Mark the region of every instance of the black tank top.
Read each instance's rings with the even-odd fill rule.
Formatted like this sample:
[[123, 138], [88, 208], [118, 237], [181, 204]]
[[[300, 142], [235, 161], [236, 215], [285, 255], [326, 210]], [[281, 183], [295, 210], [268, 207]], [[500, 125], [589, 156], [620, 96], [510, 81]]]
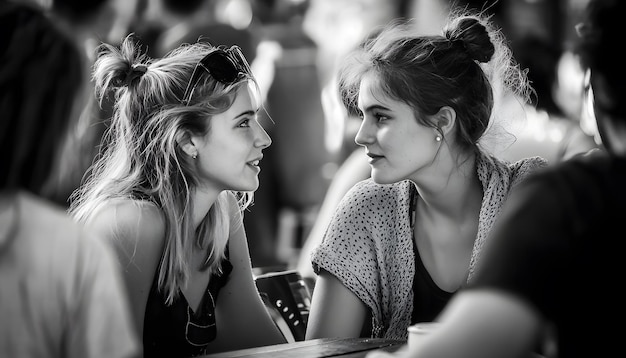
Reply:
[[166, 306], [166, 295], [158, 290], [158, 272], [155, 276], [148, 298], [144, 321], [143, 345], [145, 358], [158, 357], [186, 358], [205, 354], [207, 346], [215, 339], [217, 332], [215, 317], [215, 307], [219, 291], [225, 284], [232, 269], [232, 265], [228, 259], [222, 262], [222, 273], [214, 273], [210, 279], [198, 312], [193, 312], [181, 290], [171, 306]]
[[438, 287], [426, 269], [422, 261], [414, 240], [413, 241], [413, 248], [415, 255], [415, 273], [413, 285], [413, 293], [414, 297], [413, 304], [413, 310], [411, 320], [411, 324], [415, 324], [421, 322], [428, 322], [433, 321], [436, 317], [443, 309], [454, 293], [445, 291]]

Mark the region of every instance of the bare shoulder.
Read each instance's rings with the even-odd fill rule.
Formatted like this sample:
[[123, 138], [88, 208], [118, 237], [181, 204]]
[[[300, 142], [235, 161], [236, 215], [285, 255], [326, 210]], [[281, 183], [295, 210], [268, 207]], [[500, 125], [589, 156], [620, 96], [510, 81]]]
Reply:
[[128, 256], [136, 259], [146, 255], [151, 262], [154, 257], [160, 257], [165, 240], [165, 219], [161, 210], [157, 205], [149, 201], [126, 199], [115, 199], [106, 203], [87, 224], [88, 228], [111, 243], [120, 251], [126, 252]]
[[164, 218], [161, 210], [153, 203], [147, 201], [126, 199], [115, 199], [108, 202], [94, 215], [93, 219], [88, 222], [88, 226], [96, 230], [104, 232], [111, 231], [119, 233], [134, 233], [141, 236], [153, 236], [164, 233], [165, 223]]

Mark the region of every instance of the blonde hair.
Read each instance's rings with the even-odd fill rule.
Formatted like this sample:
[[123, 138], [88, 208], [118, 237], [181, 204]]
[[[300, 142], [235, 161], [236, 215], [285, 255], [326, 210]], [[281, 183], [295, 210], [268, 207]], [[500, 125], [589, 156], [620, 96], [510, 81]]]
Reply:
[[[166, 222], [165, 245], [159, 269], [158, 286], [167, 295], [167, 303], [171, 304], [188, 280], [190, 257], [193, 247], [207, 248], [207, 255], [203, 268], [214, 272], [221, 271], [221, 262], [225, 259], [230, 227], [228, 207], [228, 191], [222, 191], [197, 230], [193, 229], [191, 188], [197, 186], [199, 179], [191, 158], [178, 145], [177, 138], [186, 135], [206, 135], [210, 130], [210, 116], [227, 111], [232, 104], [238, 88], [256, 82], [251, 73], [242, 73], [233, 84], [224, 84], [208, 76], [198, 83], [193, 97], [186, 106], [180, 102], [195, 66], [201, 59], [217, 48], [205, 42], [183, 45], [160, 59], [152, 60], [141, 54], [139, 45], [128, 36], [118, 48], [103, 43], [93, 70], [96, 95], [101, 102], [108, 99], [114, 99], [114, 110], [110, 125], [103, 136], [100, 152], [82, 185], [70, 198], [70, 212], [77, 221], [86, 222], [111, 199], [122, 198], [152, 201], [162, 210]], [[252, 202], [252, 192], [235, 192], [241, 212]]]

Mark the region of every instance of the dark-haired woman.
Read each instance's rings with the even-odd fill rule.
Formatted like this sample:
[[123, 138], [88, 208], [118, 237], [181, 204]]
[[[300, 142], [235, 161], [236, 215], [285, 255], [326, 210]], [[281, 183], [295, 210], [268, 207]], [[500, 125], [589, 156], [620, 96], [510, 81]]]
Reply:
[[375, 37], [367, 40], [345, 59], [338, 75], [340, 92], [344, 105], [353, 113], [359, 113], [363, 120], [354, 141], [364, 147], [371, 169], [371, 178], [358, 183], [346, 194], [336, 210], [322, 242], [312, 253], [312, 262], [317, 275], [308, 324], [307, 339], [325, 337], [367, 336], [406, 339], [408, 326], [414, 323], [433, 320], [454, 293], [472, 279], [472, 274], [479, 263], [481, 250], [511, 189], [533, 171], [546, 165], [546, 161], [537, 157], [524, 159], [514, 163], [500, 161], [481, 148], [481, 141], [489, 127], [493, 109], [502, 93], [512, 93], [523, 98], [529, 93], [528, 81], [515, 63], [503, 37], [484, 15], [455, 12], [439, 36], [419, 36], [405, 23], [391, 23]]

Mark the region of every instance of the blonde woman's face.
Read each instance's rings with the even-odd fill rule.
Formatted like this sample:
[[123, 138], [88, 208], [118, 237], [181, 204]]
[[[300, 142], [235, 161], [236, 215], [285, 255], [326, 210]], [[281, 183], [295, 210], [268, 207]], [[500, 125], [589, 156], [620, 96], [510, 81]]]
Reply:
[[263, 156], [262, 151], [270, 145], [272, 140], [258, 121], [258, 107], [249, 87], [245, 86], [240, 88], [232, 105], [227, 111], [207, 119], [210, 123], [209, 133], [203, 137], [197, 137], [192, 139], [198, 151], [198, 161], [201, 185], [210, 190], [216, 190], [255, 191], [259, 185], [258, 175], [260, 171], [259, 164]]

